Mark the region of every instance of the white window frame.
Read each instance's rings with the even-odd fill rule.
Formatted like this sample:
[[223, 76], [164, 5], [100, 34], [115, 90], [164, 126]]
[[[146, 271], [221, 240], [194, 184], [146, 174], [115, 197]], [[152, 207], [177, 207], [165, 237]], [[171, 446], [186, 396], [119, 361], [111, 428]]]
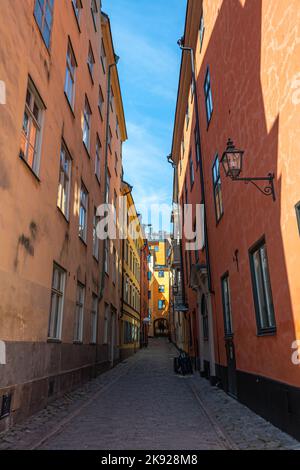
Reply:
[[[87, 240], [87, 233], [88, 211], [88, 192], [86, 188], [82, 182], [80, 190], [80, 197], [79, 218], [79, 236], [86, 244]], [[83, 216], [83, 221], [82, 219]]]
[[[24, 141], [24, 151], [20, 148], [20, 156], [37, 176], [39, 175], [41, 150], [43, 121], [45, 107], [35, 86], [29, 77], [25, 102], [25, 106], [23, 118], [22, 135], [22, 141]], [[30, 136], [33, 126], [36, 130], [34, 144], [30, 143]], [[32, 158], [32, 163], [30, 163], [28, 154], [31, 147], [33, 155]], [[26, 132], [24, 128], [25, 118], [25, 114], [28, 118]], [[38, 109], [38, 116], [35, 115], [35, 109]]]
[[83, 142], [89, 153], [90, 149], [90, 144], [91, 124], [91, 118], [92, 114], [90, 106], [87, 97], [85, 97], [85, 103], [83, 117]]
[[[50, 310], [48, 332], [48, 338], [55, 340], [61, 340], [62, 330], [63, 317], [64, 305], [65, 293], [66, 275], [66, 271], [55, 263], [54, 262], [53, 269], [52, 281], [51, 292], [51, 297]], [[58, 285], [55, 284], [56, 276], [56, 272], [59, 275], [58, 280], [59, 280]], [[54, 302], [55, 300], [55, 312], [53, 312]]]
[[68, 44], [66, 62], [66, 68], [65, 81], [64, 92], [73, 111], [74, 109], [75, 97], [76, 75], [77, 62], [72, 46], [71, 42], [69, 39]]
[[[69, 219], [69, 211], [70, 197], [72, 160], [67, 148], [63, 141], [61, 145], [60, 158], [60, 168], [59, 175], [58, 194], [57, 205], [68, 221]], [[66, 161], [68, 164], [66, 169]]]

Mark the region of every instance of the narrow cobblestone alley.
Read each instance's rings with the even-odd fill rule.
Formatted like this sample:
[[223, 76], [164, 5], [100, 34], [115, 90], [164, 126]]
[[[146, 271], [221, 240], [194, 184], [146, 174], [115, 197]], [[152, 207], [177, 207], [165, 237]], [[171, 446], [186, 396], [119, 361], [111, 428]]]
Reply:
[[215, 387], [211, 387], [205, 379], [201, 379], [197, 374], [191, 377], [176, 376], [173, 371], [173, 358], [177, 353], [174, 347], [164, 339], [155, 339], [150, 342], [150, 346], [108, 372], [100, 376], [82, 388], [57, 400], [46, 409], [12, 430], [0, 439], [0, 449], [86, 449], [117, 450], [158, 449], [162, 450], [243, 449], [297, 449], [299, 443], [262, 419]]

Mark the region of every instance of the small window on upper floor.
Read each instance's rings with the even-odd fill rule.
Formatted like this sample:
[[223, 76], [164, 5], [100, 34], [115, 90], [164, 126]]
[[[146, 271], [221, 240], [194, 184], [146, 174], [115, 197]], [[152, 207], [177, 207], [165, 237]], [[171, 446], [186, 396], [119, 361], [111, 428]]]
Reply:
[[203, 43], [205, 27], [204, 24], [204, 19], [203, 12], [201, 17], [199, 31], [200, 47], [200, 51], [201, 53]]
[[93, 80], [93, 74], [95, 62], [95, 60], [91, 44], [89, 44], [88, 58], [87, 63], [92, 80]]
[[217, 223], [220, 220], [224, 212], [223, 205], [222, 190], [221, 186], [220, 167], [219, 158], [217, 154], [212, 168], [213, 184], [214, 198], [215, 206], [215, 210]]
[[106, 73], [106, 69], [107, 61], [106, 53], [103, 40], [101, 40], [101, 57], [100, 57], [103, 70], [104, 73]]
[[50, 49], [50, 43], [52, 26], [53, 20], [53, 14], [54, 0], [35, 0], [34, 15], [39, 28], [47, 48]]
[[187, 104], [186, 113], [186, 128], [188, 128], [190, 119], [190, 115], [189, 104]]
[[81, 0], [72, 0], [72, 3], [74, 11], [78, 24], [79, 24], [80, 20], [80, 17], [82, 8], [82, 4]]
[[192, 154], [192, 151], [190, 151], [189, 161], [190, 173], [190, 183], [191, 187], [193, 186], [194, 182], [194, 166]]
[[70, 40], [68, 44], [66, 63], [65, 88], [64, 86], [64, 88], [65, 94], [72, 109], [74, 109], [75, 87], [75, 79], [77, 64], [76, 60]]
[[209, 68], [208, 66], [204, 84], [205, 102], [207, 121], [207, 125], [209, 125], [211, 118], [213, 110], [212, 92], [211, 89], [211, 81]]
[[91, 10], [95, 31], [97, 31], [97, 22], [96, 20], [98, 11], [97, 2], [96, 0], [91, 0]]
[[103, 119], [104, 103], [104, 98], [101, 86], [99, 86], [99, 91], [98, 106], [101, 118], [102, 119]]

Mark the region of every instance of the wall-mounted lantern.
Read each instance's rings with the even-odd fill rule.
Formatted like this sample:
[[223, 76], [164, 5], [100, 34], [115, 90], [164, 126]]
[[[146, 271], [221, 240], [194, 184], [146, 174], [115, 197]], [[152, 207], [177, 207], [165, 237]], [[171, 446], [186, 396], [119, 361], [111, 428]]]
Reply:
[[[229, 138], [227, 143], [227, 147], [225, 151], [222, 156], [221, 162], [223, 166], [224, 170], [226, 176], [231, 178], [234, 181], [244, 181], [247, 183], [251, 183], [263, 194], [267, 196], [272, 195], [274, 201], [276, 200], [275, 196], [274, 183], [274, 174], [270, 173], [265, 177], [239, 177], [242, 171], [243, 165], [243, 161], [244, 151], [235, 148], [233, 141]], [[262, 188], [255, 181], [265, 181], [269, 183], [266, 186]]]

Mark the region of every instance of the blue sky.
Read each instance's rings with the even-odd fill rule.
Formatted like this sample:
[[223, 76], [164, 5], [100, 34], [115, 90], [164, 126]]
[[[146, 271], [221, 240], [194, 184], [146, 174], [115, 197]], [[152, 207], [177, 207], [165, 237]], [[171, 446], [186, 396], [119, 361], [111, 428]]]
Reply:
[[[171, 149], [174, 116], [178, 83], [181, 53], [176, 43], [183, 33], [185, 20], [186, 0], [103, 0], [103, 9], [110, 17], [115, 50], [120, 57], [118, 68], [120, 77], [128, 134], [128, 139], [123, 148], [124, 179], [134, 186], [133, 194], [137, 208], [150, 204], [170, 204], [172, 196], [172, 170], [166, 159]], [[144, 209], [143, 214], [144, 223], [148, 216]], [[169, 225], [164, 224], [163, 228], [168, 229]], [[156, 226], [156, 221], [150, 220]]]

